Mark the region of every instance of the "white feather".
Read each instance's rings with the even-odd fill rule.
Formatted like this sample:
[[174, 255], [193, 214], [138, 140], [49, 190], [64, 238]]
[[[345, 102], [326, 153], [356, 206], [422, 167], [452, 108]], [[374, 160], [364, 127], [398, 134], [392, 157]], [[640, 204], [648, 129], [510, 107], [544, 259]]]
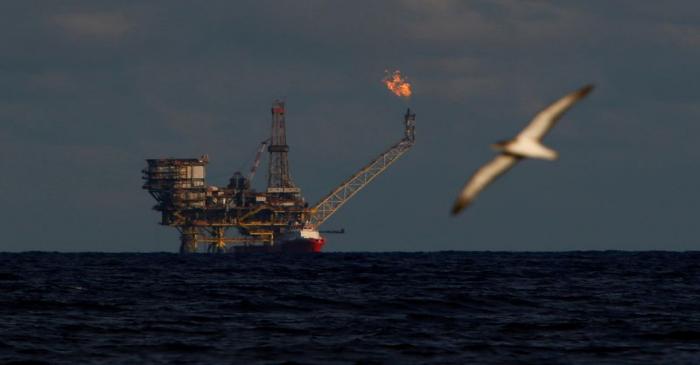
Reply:
[[540, 141], [565, 112], [577, 101], [584, 97], [592, 90], [592, 86], [588, 85], [563, 97], [550, 105], [538, 113], [533, 119], [528, 126], [521, 131], [516, 138], [524, 137]]
[[471, 203], [482, 190], [498, 177], [503, 174], [516, 164], [520, 158], [509, 154], [499, 154], [494, 159], [477, 170], [464, 186], [453, 208], [453, 213], [455, 214], [463, 209]]
[[497, 144], [498, 149], [503, 151], [491, 161], [477, 170], [464, 186], [454, 204], [452, 213], [456, 214], [469, 205], [478, 195], [484, 189], [498, 177], [505, 173], [523, 158], [539, 158], [551, 160], [558, 158], [557, 152], [542, 145], [540, 141], [563, 114], [567, 110], [577, 101], [584, 97], [592, 90], [593, 86], [588, 85], [558, 100], [537, 114], [528, 126], [523, 130], [512, 141]]

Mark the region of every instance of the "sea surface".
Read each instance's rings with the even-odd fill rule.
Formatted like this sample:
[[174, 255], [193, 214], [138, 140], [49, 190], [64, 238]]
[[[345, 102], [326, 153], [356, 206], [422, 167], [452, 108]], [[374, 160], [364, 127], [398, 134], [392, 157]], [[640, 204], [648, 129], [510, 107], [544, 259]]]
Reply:
[[442, 252], [434, 253], [331, 253], [296, 255], [215, 255], [64, 253], [0, 253], [0, 364], [543, 364], [700, 364], [700, 253], [631, 252], [512, 253]]

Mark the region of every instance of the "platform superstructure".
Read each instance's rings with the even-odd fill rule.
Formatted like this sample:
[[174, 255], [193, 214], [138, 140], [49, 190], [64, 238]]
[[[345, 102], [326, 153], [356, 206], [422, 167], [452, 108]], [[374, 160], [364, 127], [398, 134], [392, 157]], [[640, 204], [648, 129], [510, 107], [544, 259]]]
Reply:
[[[408, 110], [404, 116], [404, 137], [349, 178], [314, 205], [310, 206], [302, 197], [301, 190], [291, 179], [288, 158], [289, 147], [286, 140], [286, 108], [283, 102], [275, 101], [271, 107], [272, 123], [270, 138], [261, 142], [253, 164], [247, 176], [240, 172], [235, 172], [225, 187], [207, 185], [205, 178], [208, 157], [181, 159], [147, 159], [147, 167], [143, 171], [145, 183], [143, 187], [158, 201], [154, 208], [161, 213], [161, 224], [177, 228], [180, 233], [180, 253], [198, 252], [205, 246], [208, 252], [320, 252], [326, 241], [319, 233], [320, 226], [346, 202], [412, 147], [415, 141], [415, 115]], [[255, 176], [265, 148], [269, 155], [267, 189], [259, 192], [252, 188], [251, 181]]]

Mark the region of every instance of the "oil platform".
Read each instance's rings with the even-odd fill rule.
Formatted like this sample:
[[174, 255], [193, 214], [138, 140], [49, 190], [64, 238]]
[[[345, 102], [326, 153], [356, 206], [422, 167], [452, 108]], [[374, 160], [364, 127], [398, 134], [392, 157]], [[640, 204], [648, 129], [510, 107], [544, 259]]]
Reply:
[[[404, 137], [342, 183], [314, 205], [310, 207], [301, 194], [301, 189], [294, 184], [290, 176], [288, 160], [289, 147], [286, 140], [285, 103], [276, 100], [272, 106], [272, 125], [270, 138], [261, 142], [254, 161], [248, 173], [235, 172], [225, 187], [209, 186], [205, 180], [205, 170], [209, 157], [178, 159], [147, 159], [147, 166], [143, 171], [144, 187], [158, 203], [152, 209], [161, 212], [161, 224], [177, 228], [180, 234], [180, 253], [193, 253], [203, 250], [216, 253], [231, 252], [320, 252], [326, 242], [319, 232], [320, 226], [344, 204], [360, 190], [366, 186], [413, 146], [415, 141], [415, 115], [408, 109], [404, 117]], [[266, 148], [269, 155], [267, 189], [261, 192], [256, 191], [250, 186]], [[236, 235], [229, 235], [229, 230]]]

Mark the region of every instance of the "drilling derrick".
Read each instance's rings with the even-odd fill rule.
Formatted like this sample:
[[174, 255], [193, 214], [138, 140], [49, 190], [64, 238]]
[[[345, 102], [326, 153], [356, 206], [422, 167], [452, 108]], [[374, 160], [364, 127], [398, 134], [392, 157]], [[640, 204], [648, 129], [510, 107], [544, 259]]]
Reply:
[[[320, 252], [326, 241], [320, 234], [319, 227], [355, 194], [367, 185], [413, 146], [414, 142], [415, 115], [407, 111], [404, 117], [404, 137], [336, 188], [313, 207], [309, 207], [301, 195], [301, 191], [291, 180], [288, 159], [289, 147], [286, 140], [285, 104], [276, 100], [272, 106], [272, 121], [270, 138], [261, 142], [248, 176], [235, 171], [227, 186], [220, 187], [205, 184], [205, 171], [209, 157], [177, 159], [147, 159], [148, 166], [143, 171], [144, 187], [157, 202], [153, 209], [161, 213], [161, 224], [177, 228], [180, 233], [180, 253], [191, 253], [200, 251], [200, 244], [207, 244], [208, 252]], [[264, 193], [253, 189], [251, 182], [259, 165], [265, 146], [269, 154], [268, 185]], [[226, 235], [229, 230], [239, 232], [236, 236]]]
[[267, 192], [273, 194], [282, 194], [287, 195], [292, 198], [299, 198], [300, 190], [293, 183], [289, 174], [288, 153], [289, 149], [286, 140], [285, 103], [280, 101], [274, 101], [272, 108], [272, 123], [270, 143], [268, 150], [270, 155], [269, 162], [268, 185]]

